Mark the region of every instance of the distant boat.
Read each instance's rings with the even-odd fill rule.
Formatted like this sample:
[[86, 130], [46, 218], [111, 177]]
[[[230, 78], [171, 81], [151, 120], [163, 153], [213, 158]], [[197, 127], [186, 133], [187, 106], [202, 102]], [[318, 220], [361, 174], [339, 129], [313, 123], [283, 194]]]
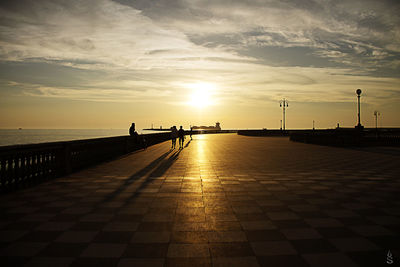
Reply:
[[220, 123], [218, 122], [216, 122], [215, 126], [192, 126], [192, 129], [195, 130], [219, 130], [217, 131], [221, 130]]
[[18, 128], [18, 130], [22, 130], [22, 128]]

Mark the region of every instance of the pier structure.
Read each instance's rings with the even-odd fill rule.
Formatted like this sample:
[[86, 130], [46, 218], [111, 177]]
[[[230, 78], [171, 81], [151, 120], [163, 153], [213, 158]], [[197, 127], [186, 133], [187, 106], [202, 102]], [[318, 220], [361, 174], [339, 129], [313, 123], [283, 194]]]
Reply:
[[398, 198], [400, 191], [400, 151], [395, 147], [342, 148], [291, 142], [288, 137], [255, 137], [232, 134], [195, 135], [191, 141], [187, 139], [183, 150], [170, 150], [170, 141], [160, 142], [143, 150], [137, 150], [110, 161], [80, 170], [46, 182], [0, 196], [0, 261], [2, 266], [256, 266], [378, 266], [385, 264], [389, 249], [393, 260], [399, 259], [400, 205]]

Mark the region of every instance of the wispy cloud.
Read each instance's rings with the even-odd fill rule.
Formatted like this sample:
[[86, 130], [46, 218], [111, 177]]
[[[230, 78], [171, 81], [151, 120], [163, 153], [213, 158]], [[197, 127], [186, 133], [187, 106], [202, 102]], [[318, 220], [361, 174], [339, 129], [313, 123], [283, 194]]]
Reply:
[[[0, 56], [5, 60], [24, 60], [32, 58], [41, 58], [49, 60], [70, 60], [64, 64], [81, 68], [104, 68], [112, 66], [133, 69], [172, 68], [199, 66], [198, 57], [206, 61], [208, 57], [223, 60], [250, 60], [241, 54], [241, 50], [253, 46], [308, 47], [315, 49], [314, 55], [330, 60], [334, 57], [338, 63], [348, 64], [356, 58], [364, 64], [376, 65], [378, 61], [394, 55], [398, 58], [400, 49], [400, 20], [397, 14], [400, 9], [400, 5], [389, 1], [292, 1], [136, 1], [75, 1], [66, 2], [48, 1], [22, 1], [26, 7], [10, 2], [1, 9], [1, 47]], [[93, 64], [79, 64], [74, 59], [89, 61]], [[220, 41], [227, 36], [231, 36], [228, 42]]]
[[299, 47], [307, 47], [315, 50], [315, 55], [331, 61], [332, 57], [326, 55], [345, 54], [346, 58], [335, 57], [335, 62], [351, 66], [354, 59], [368, 67], [390, 67], [388, 63], [379, 64], [379, 60], [391, 57], [399, 58], [400, 28], [400, 20], [397, 14], [400, 12], [400, 4], [395, 1], [318, 1], [307, 0], [285, 1], [175, 1], [171, 5], [169, 1], [128, 1], [120, 0], [119, 2], [141, 9], [143, 14], [149, 17], [157, 24], [172, 27], [184, 33], [192, 40], [199, 44], [216, 47], [221, 46], [239, 52], [244, 48], [252, 46]]
[[89, 88], [81, 87], [77, 88], [71, 87], [53, 87], [39, 84], [21, 83], [12, 81], [7, 84], [10, 86], [22, 88], [22, 94], [26, 96], [50, 98], [68, 99], [101, 102], [110, 102], [129, 103], [133, 101], [136, 102], [158, 102], [165, 101], [165, 98], [170, 96], [171, 92], [167, 90], [157, 90], [153, 89], [141, 90], [131, 90], [116, 88], [93, 87]]
[[[103, 0], [99, 1], [70, 1], [66, 3], [48, 1], [28, 2], [31, 12], [20, 12], [2, 8], [0, 14], [3, 18], [3, 24], [1, 30], [2, 38], [0, 55], [3, 60], [16, 61], [35, 59], [52, 60], [62, 64], [79, 68], [122, 68], [133, 69], [170, 68], [190, 67], [188, 61], [182, 64], [181, 59], [201, 58], [242, 59], [234, 54], [217, 48], [211, 49], [196, 45], [189, 41], [184, 33], [157, 25], [140, 11], [109, 1]], [[82, 64], [76, 60], [90, 62], [90, 64]], [[12, 25], [7, 21], [13, 21]]]
[[[357, 1], [333, 0], [320, 1], [308, 0], [206, 0], [200, 1], [178, 0], [116, 0], [18, 1], [2, 1], [0, 5], [0, 62], [6, 67], [11, 65], [18, 74], [0, 73], [0, 80], [15, 82], [7, 84], [11, 88], [18, 88], [24, 95], [49, 98], [63, 98], [90, 101], [134, 102], [147, 101], [163, 101], [167, 103], [182, 103], [189, 92], [178, 84], [183, 83], [208, 82], [216, 85], [214, 96], [221, 103], [237, 103], [241, 105], [276, 101], [288, 94], [294, 102], [342, 102], [352, 98], [354, 88], [362, 87], [367, 89], [370, 95], [381, 95], [377, 102], [385, 100], [400, 101], [399, 95], [387, 93], [399, 90], [400, 46], [400, 4], [396, 1], [361, 0]], [[41, 72], [31, 70], [41, 64], [48, 66]], [[68, 72], [60, 66], [75, 72]]]

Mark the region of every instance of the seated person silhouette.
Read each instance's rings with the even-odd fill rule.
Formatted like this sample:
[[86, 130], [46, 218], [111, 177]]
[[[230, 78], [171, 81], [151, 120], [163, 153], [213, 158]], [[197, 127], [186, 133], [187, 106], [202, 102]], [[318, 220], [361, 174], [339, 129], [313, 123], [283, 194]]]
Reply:
[[134, 141], [137, 145], [138, 141], [138, 134], [135, 130], [135, 123], [132, 123], [132, 124], [129, 129], [129, 134], [130, 136], [134, 137]]

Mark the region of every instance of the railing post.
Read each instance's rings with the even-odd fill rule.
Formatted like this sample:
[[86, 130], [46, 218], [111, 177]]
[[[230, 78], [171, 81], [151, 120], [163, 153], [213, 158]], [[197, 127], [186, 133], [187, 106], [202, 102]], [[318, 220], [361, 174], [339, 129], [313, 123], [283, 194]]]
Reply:
[[0, 180], [1, 184], [0, 191], [5, 191], [6, 189], [7, 180], [6, 169], [6, 160], [5, 158], [1, 158], [0, 161]]
[[71, 149], [71, 145], [67, 143], [66, 142], [64, 150], [65, 156], [65, 173], [68, 174], [72, 172], [72, 165], [71, 158], [72, 160]]
[[129, 145], [129, 138], [127, 135], [125, 138], [125, 154], [129, 153], [130, 152]]
[[71, 163], [71, 149], [69, 144], [68, 143], [64, 143], [66, 144], [63, 144], [57, 154], [56, 159], [56, 165], [59, 166], [55, 169], [58, 169], [58, 176], [61, 176], [72, 172]]

